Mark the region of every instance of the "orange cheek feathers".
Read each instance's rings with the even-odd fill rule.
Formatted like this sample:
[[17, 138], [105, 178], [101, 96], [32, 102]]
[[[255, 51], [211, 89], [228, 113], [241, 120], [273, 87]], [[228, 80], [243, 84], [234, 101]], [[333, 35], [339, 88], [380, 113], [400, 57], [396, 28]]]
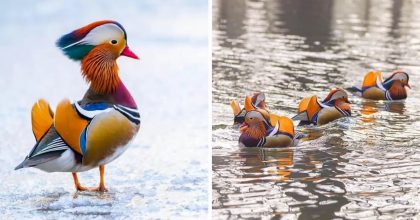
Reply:
[[111, 93], [115, 91], [120, 81], [118, 75], [118, 67], [115, 60], [118, 56], [118, 52], [116, 48], [108, 44], [104, 44], [94, 47], [82, 61], [82, 74], [87, 81], [91, 83], [91, 87], [98, 93]]

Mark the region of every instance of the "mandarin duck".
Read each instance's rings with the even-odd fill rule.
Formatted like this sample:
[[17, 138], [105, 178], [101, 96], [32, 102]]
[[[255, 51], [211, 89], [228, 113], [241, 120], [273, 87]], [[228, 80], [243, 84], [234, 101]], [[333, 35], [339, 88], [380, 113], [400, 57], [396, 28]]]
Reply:
[[409, 79], [409, 75], [403, 71], [398, 70], [393, 72], [391, 76], [384, 80], [382, 80], [381, 72], [377, 71], [372, 71], [368, 72], [365, 76], [361, 87], [353, 87], [352, 90], [356, 91], [358, 95], [362, 96], [363, 98], [377, 100], [401, 100], [407, 98], [407, 92], [405, 87], [411, 88], [408, 83]]
[[[140, 116], [135, 101], [119, 77], [116, 59], [122, 55], [136, 59], [140, 59], [127, 47], [127, 35], [125, 30], [118, 22], [107, 20], [95, 22], [62, 36], [56, 44], [70, 59], [81, 62], [81, 71], [83, 76], [90, 85], [83, 98], [79, 101], [72, 103], [66, 99], [59, 103], [54, 114], [46, 100], [40, 99], [33, 105], [31, 113], [32, 128], [36, 141], [35, 145], [22, 163], [14, 169], [33, 167], [48, 172], [72, 172], [75, 188], [81, 191], [87, 190], [92, 191], [107, 191], [104, 181], [104, 166], [119, 157], [127, 148], [127, 144], [135, 137], [140, 127]], [[83, 172], [99, 166], [100, 176], [100, 182], [98, 187], [92, 188], [84, 187], [79, 183], [77, 172]]]
[[[240, 105], [238, 101], [234, 99], [230, 103], [230, 105], [233, 111], [234, 117], [234, 123], [239, 123], [239, 124], [244, 122], [245, 118], [246, 111], [245, 108], [241, 108]], [[262, 92], [255, 92], [251, 98], [251, 103], [254, 107], [266, 110], [268, 111], [265, 101], [265, 94]]]
[[318, 100], [317, 96], [312, 96], [304, 98], [300, 103], [298, 107], [298, 114], [291, 118], [294, 120], [300, 120], [300, 125], [309, 124], [322, 125], [342, 117], [351, 115], [351, 111], [350, 104], [347, 93], [343, 89], [335, 88], [330, 90], [329, 94], [327, 96], [322, 102]]
[[250, 147], [263, 147], [267, 148], [282, 147], [286, 147], [295, 145], [300, 136], [296, 135], [293, 122], [291, 119], [284, 116], [280, 116], [270, 113], [265, 109], [259, 108], [254, 105], [251, 97], [247, 96], [245, 99], [244, 110], [245, 108], [244, 120], [240, 127], [241, 134], [239, 138], [239, 142], [241, 146]]

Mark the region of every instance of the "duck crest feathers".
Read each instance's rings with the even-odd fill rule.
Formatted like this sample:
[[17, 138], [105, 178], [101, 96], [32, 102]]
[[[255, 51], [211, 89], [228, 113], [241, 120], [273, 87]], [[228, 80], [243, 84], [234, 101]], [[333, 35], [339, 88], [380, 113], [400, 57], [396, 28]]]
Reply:
[[60, 48], [66, 56], [73, 60], [78, 61], [82, 60], [96, 45], [91, 45], [86, 42], [84, 42], [84, 38], [88, 35], [90, 31], [99, 26], [106, 24], [113, 24], [117, 26], [123, 31], [126, 40], [126, 34], [125, 30], [122, 25], [115, 21], [109, 20], [100, 20], [102, 21], [97, 21], [90, 24], [84, 26], [71, 32], [60, 37], [56, 42], [56, 46]]

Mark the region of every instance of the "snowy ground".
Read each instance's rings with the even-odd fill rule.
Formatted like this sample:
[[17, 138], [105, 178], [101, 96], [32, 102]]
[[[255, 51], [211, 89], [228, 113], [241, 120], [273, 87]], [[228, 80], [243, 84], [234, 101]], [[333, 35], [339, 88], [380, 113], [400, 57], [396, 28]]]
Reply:
[[[208, 209], [208, 147], [207, 143], [208, 111], [207, 71], [208, 67], [207, 1], [81, 1], [2, 1], [2, 12], [0, 16], [0, 36], [2, 51], [0, 55], [0, 98], [3, 103], [0, 107], [0, 156], [0, 219], [21, 219], [27, 217], [38, 219], [72, 218], [89, 219], [96, 218], [113, 219], [140, 218], [149, 219], [206, 218]], [[34, 169], [12, 170], [24, 158], [34, 144], [30, 123], [30, 109], [33, 102], [40, 97], [47, 99], [54, 107], [63, 97], [79, 100], [88, 87], [80, 75], [79, 64], [69, 60], [54, 46], [55, 40], [63, 34], [88, 23], [102, 19], [113, 19], [120, 22], [127, 30], [129, 47], [141, 57], [140, 62], [124, 57], [119, 59], [120, 75], [139, 105], [142, 119], [142, 126], [139, 134], [125, 154], [106, 167], [106, 183], [111, 192], [102, 194], [92, 193], [77, 193], [74, 189], [71, 175], [67, 173], [47, 173]], [[81, 183], [90, 186], [97, 185], [99, 176], [97, 169], [80, 174]]]

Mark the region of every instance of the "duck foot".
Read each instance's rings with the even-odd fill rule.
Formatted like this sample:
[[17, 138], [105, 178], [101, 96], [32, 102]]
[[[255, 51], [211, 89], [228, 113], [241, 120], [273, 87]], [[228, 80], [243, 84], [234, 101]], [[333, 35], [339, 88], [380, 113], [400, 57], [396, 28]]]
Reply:
[[104, 166], [102, 165], [99, 166], [100, 174], [100, 183], [98, 187], [87, 187], [81, 186], [81, 185], [78, 179], [77, 173], [73, 172], [72, 174], [76, 190], [78, 191], [82, 191], [99, 192], [108, 192], [108, 190], [105, 186], [104, 181]]
[[79, 191], [97, 192], [108, 192], [108, 190], [105, 186], [91, 187], [76, 186], [76, 190]]
[[75, 185], [76, 190], [79, 191], [97, 192], [108, 192], [108, 191], [107, 187], [103, 186], [93, 187], [88, 187], [82, 186], [79, 184], [77, 185]]

